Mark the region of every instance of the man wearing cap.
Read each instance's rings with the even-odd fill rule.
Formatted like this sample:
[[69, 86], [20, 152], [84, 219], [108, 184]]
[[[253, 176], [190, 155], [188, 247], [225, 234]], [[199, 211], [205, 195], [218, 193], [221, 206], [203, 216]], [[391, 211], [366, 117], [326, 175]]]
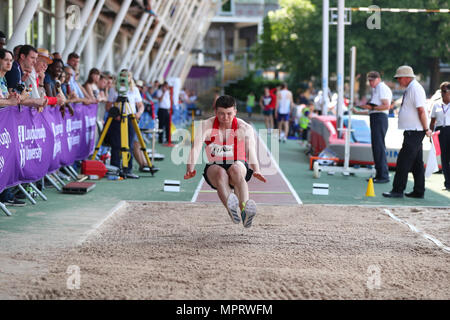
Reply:
[[376, 175], [372, 182], [377, 183], [389, 183], [389, 173], [386, 155], [385, 138], [388, 127], [388, 112], [392, 99], [392, 92], [388, 86], [382, 81], [380, 74], [376, 71], [370, 71], [367, 76], [370, 85], [372, 89], [372, 95], [368, 103], [359, 107], [365, 110], [359, 111], [353, 108], [353, 112], [357, 114], [369, 114], [370, 118], [371, 139], [372, 151], [376, 171]]
[[383, 196], [388, 197], [401, 198], [406, 187], [409, 172], [412, 171], [414, 182], [413, 192], [405, 193], [405, 196], [413, 198], [423, 198], [425, 191], [425, 176], [422, 141], [425, 136], [431, 137], [432, 132], [428, 126], [428, 121], [425, 109], [426, 101], [426, 95], [424, 89], [415, 78], [413, 70], [410, 66], [400, 66], [394, 76], [402, 87], [406, 88], [402, 101], [398, 116], [398, 128], [404, 130], [403, 136], [404, 136], [402, 147], [398, 155], [396, 166], [396, 172], [394, 178], [392, 191], [383, 193]]

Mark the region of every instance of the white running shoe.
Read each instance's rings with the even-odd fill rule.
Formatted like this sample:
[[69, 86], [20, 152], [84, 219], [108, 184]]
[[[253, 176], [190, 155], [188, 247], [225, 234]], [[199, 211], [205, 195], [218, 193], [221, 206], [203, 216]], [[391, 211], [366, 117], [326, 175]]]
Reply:
[[240, 209], [239, 206], [239, 201], [237, 197], [234, 193], [230, 193], [230, 194], [227, 200], [227, 210], [230, 216], [230, 217], [235, 224], [239, 224], [241, 221], [239, 214]]
[[251, 227], [252, 221], [254, 217], [256, 214], [256, 205], [255, 201], [250, 199], [246, 203], [243, 211], [241, 212], [243, 224], [245, 228], [247, 228]]

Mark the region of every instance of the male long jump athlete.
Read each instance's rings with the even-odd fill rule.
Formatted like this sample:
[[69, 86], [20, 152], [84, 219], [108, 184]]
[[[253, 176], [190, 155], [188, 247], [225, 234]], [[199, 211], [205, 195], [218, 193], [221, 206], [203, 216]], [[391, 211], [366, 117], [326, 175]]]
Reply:
[[203, 173], [206, 182], [217, 191], [219, 198], [227, 209], [232, 221], [237, 224], [242, 220], [244, 227], [249, 228], [256, 213], [256, 203], [249, 198], [248, 187], [247, 183], [252, 176], [265, 183], [267, 179], [261, 174], [256, 154], [256, 147], [253, 129], [248, 123], [236, 117], [237, 112], [235, 99], [225, 94], [217, 99], [215, 105], [215, 116], [201, 122], [201, 127], [196, 128], [194, 141], [189, 157], [185, 179], [190, 179], [196, 175], [195, 164], [202, 149], [203, 141], [206, 145], [205, 150], [208, 160]]

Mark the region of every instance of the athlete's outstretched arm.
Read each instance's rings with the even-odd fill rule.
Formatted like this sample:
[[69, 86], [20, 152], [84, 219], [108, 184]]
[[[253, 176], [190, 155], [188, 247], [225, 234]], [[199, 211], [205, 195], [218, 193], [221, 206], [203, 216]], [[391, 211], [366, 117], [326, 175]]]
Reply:
[[190, 179], [196, 175], [195, 166], [199, 155], [202, 149], [203, 142], [205, 141], [206, 135], [210, 130], [210, 124], [209, 126], [210, 119], [206, 120], [201, 120], [195, 128], [194, 140], [192, 145], [188, 159], [186, 173], [183, 179]]

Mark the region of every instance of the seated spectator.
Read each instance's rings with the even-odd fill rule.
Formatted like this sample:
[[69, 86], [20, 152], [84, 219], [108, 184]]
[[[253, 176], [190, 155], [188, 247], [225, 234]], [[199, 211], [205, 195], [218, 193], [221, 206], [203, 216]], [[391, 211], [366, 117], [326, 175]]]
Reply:
[[91, 98], [92, 99], [98, 100], [99, 90], [97, 84], [100, 78], [100, 71], [96, 68], [92, 68], [89, 72], [88, 78], [83, 86], [87, 93], [87, 96]]

